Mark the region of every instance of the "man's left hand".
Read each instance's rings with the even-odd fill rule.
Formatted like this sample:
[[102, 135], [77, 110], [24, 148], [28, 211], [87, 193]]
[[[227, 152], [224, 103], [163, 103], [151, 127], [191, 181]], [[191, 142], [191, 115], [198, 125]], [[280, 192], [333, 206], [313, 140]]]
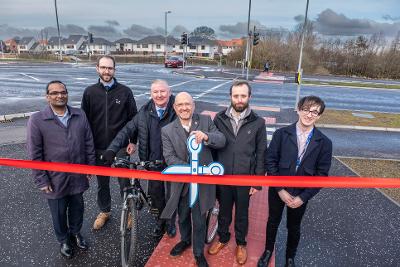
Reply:
[[297, 208], [303, 205], [304, 203], [300, 197], [298, 196], [296, 196], [290, 204], [289, 207], [295, 209], [293, 208]]
[[208, 140], [208, 135], [201, 131], [193, 131], [189, 134], [191, 135], [195, 135], [196, 143], [199, 144], [203, 141], [207, 142]]
[[250, 197], [251, 196], [258, 192], [260, 190], [254, 189], [256, 188], [251, 187], [249, 193]]

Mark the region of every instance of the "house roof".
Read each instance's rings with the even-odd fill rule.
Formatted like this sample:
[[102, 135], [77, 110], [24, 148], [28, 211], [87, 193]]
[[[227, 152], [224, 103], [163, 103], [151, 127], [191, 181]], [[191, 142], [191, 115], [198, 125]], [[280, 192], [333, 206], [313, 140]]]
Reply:
[[[51, 37], [48, 41], [48, 45], [57, 45], [59, 44], [59, 40], [58, 37], [52, 36], [54, 37]], [[65, 40], [64, 38], [61, 38], [61, 44], [63, 45]]]
[[209, 39], [202, 37], [194, 36], [196, 37], [189, 36], [188, 39], [189, 44], [192, 45], [211, 45], [209, 46], [217, 45], [217, 42], [214, 40]]
[[111, 46], [115, 45], [111, 42], [103, 38], [99, 37], [94, 37], [93, 39], [93, 43], [91, 44], [98, 45], [107, 45]]
[[19, 45], [28, 45], [33, 39], [34, 41], [34, 37], [24, 37], [20, 40]]
[[70, 35], [67, 39], [63, 39], [62, 42], [62, 44], [77, 44], [79, 40], [85, 36], [82, 35]]
[[116, 43], [136, 43], [138, 42], [129, 38], [122, 38], [120, 39], [119, 39], [113, 42]]
[[[165, 37], [160, 35], [155, 35], [157, 36], [149, 36], [144, 38], [137, 41], [138, 44], [165, 44]], [[170, 36], [168, 36], [167, 39], [167, 44], [170, 45], [176, 45], [181, 43], [176, 39]]]
[[244, 40], [239, 38], [235, 39], [227, 40], [217, 40], [218, 45], [222, 46], [233, 47], [238, 47], [243, 45], [244, 44]]

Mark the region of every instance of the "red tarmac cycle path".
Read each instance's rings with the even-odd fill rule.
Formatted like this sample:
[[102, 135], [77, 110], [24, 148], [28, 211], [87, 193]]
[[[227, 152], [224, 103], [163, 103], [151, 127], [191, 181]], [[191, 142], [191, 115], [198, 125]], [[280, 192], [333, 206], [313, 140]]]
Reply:
[[[265, 246], [266, 222], [268, 214], [267, 199], [267, 188], [264, 187], [263, 190], [251, 197], [249, 212], [249, 232], [247, 238], [247, 246], [248, 258], [246, 264], [241, 266], [257, 266], [257, 261], [262, 254]], [[173, 246], [180, 241], [179, 231], [177, 236], [171, 239], [165, 234], [151, 256], [145, 267], [195, 267], [196, 265], [191, 248], [187, 250], [180, 256], [173, 258], [168, 254], [173, 247]], [[232, 235], [229, 244], [216, 255], [209, 255], [207, 252], [209, 245], [205, 245], [204, 254], [210, 266], [216, 266], [220, 267], [231, 266], [240, 266], [235, 259], [235, 251], [236, 245], [234, 236], [233, 223], [230, 230]], [[270, 266], [275, 266], [275, 260], [273, 256]], [[214, 240], [218, 240], [217, 236]]]

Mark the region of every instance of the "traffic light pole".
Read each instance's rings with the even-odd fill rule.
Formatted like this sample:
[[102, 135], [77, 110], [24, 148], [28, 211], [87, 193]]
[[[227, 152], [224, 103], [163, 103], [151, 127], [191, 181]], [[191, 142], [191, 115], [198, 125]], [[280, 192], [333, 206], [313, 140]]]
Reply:
[[302, 69], [302, 58], [303, 54], [304, 38], [306, 29], [307, 19], [308, 12], [309, 0], [307, 0], [306, 6], [305, 17], [304, 23], [302, 29], [302, 35], [300, 51], [298, 69], [296, 74], [298, 77], [297, 91], [296, 95], [295, 110], [297, 110], [297, 106], [300, 99], [300, 97], [301, 83], [303, 70]]
[[249, 73], [248, 64], [249, 64], [250, 42], [251, 41], [250, 38], [251, 38], [250, 33], [250, 23], [251, 5], [251, 0], [249, 0], [248, 18], [247, 33], [247, 38], [246, 53], [245, 57], [246, 57], [244, 65], [245, 65], [246, 69], [246, 80], [248, 80]]

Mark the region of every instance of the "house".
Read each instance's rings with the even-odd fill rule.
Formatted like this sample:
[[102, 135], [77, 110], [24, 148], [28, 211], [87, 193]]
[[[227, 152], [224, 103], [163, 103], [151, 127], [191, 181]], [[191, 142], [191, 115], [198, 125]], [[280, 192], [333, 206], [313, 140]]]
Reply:
[[26, 53], [30, 52], [30, 50], [35, 43], [36, 41], [34, 37], [23, 37], [20, 41], [17, 46], [18, 52], [19, 53]]
[[123, 38], [118, 40], [117, 40], [114, 42], [116, 47], [116, 51], [119, 52], [132, 52], [134, 51], [134, 47], [136, 44], [138, 42], [129, 38]]
[[68, 38], [63, 40], [62, 43], [62, 47], [64, 51], [68, 54], [76, 54], [83, 43], [86, 39], [87, 38], [83, 35], [70, 35]]
[[47, 51], [48, 41], [46, 40], [38, 40], [40, 41], [36, 41], [30, 49], [29, 52], [34, 53], [42, 53]]
[[93, 37], [93, 43], [89, 43], [89, 49], [92, 54], [109, 54], [116, 51], [116, 47], [115, 44], [103, 38], [99, 37], [95, 37], [94, 39]]
[[18, 46], [17, 48], [19, 40], [15, 38], [12, 39], [9, 39], [4, 41], [5, 45], [6, 49], [5, 47], [5, 52], [10, 53], [17, 53], [18, 51]]
[[[60, 49], [59, 42], [59, 38], [57, 37], [52, 37], [48, 40], [47, 45], [47, 50], [53, 53], [58, 53]], [[66, 39], [62, 38], [61, 39], [61, 49], [63, 52], [63, 45], [62, 45], [64, 40]]]
[[199, 37], [195, 36], [191, 37], [189, 36], [188, 40], [187, 53], [197, 56], [213, 58], [215, 53], [218, 53], [218, 45], [216, 41], [202, 37]]
[[[160, 35], [155, 35], [157, 36], [149, 36], [137, 41], [135, 46], [134, 47], [134, 52], [137, 53], [144, 54], [148, 54], [163, 55], [165, 50], [164, 51], [165, 43], [165, 37]], [[172, 51], [173, 53], [174, 51], [174, 47], [178, 45], [179, 47], [180, 42], [176, 39], [168, 35], [167, 40], [167, 45], [166, 49], [167, 53]]]
[[217, 41], [219, 48], [219, 53], [221, 53], [223, 55], [227, 55], [231, 52], [238, 48], [242, 47], [245, 43], [245, 41], [246, 40], [237, 38], [238, 39], [224, 40], [219, 40]]

